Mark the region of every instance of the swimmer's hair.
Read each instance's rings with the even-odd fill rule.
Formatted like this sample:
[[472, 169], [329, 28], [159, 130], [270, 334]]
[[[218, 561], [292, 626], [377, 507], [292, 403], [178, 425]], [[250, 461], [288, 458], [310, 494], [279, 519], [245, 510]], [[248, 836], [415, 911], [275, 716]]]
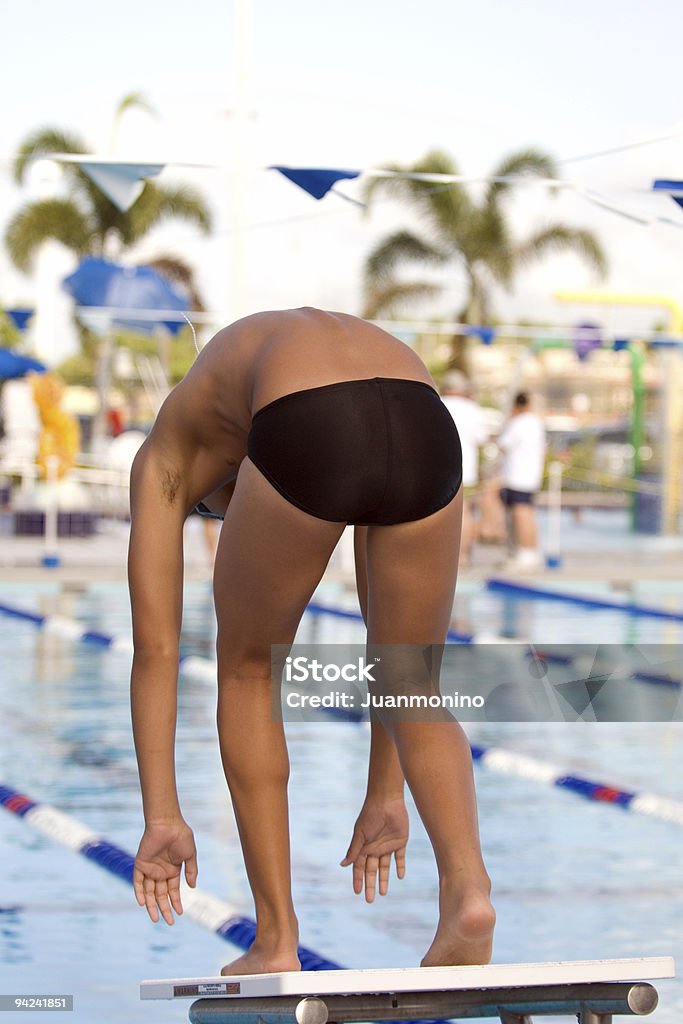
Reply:
[[514, 400], [514, 404], [515, 408], [526, 408], [529, 404], [529, 397], [527, 392], [522, 391], [516, 394]]
[[470, 394], [472, 390], [472, 386], [470, 381], [465, 374], [458, 370], [449, 370], [444, 374], [441, 384], [442, 391], [451, 392], [456, 392], [466, 394]]

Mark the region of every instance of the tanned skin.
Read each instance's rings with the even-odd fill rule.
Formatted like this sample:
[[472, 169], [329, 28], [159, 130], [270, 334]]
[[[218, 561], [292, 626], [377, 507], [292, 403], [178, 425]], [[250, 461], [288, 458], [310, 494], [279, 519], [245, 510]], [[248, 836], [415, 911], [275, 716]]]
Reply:
[[[180, 879], [183, 864], [188, 885], [196, 886], [197, 862], [193, 833], [183, 817], [177, 796], [174, 755], [183, 574], [183, 522], [199, 500], [224, 517], [214, 568], [214, 594], [218, 625], [217, 721], [222, 761], [235, 813], [256, 913], [256, 938], [248, 952], [223, 968], [223, 975], [298, 970], [298, 925], [292, 901], [287, 789], [289, 764], [283, 726], [271, 716], [271, 644], [291, 644], [306, 606], [347, 523], [321, 520], [293, 506], [267, 481], [245, 454], [252, 414], [279, 396], [335, 382], [380, 376], [413, 379], [435, 386], [419, 356], [392, 336], [355, 317], [305, 308], [256, 314], [223, 329], [205, 346], [191, 370], [165, 401], [132, 469], [129, 571], [134, 643], [131, 695], [133, 729], [146, 823], [133, 868], [135, 895], [152, 920], [172, 923], [181, 910]], [[370, 901], [387, 892], [392, 854], [399, 878], [404, 876], [408, 827], [403, 785], [407, 782], [434, 849], [440, 880], [439, 920], [434, 939], [422, 961], [422, 965], [483, 964], [490, 961], [495, 916], [480, 848], [471, 757], [466, 737], [457, 721], [392, 721], [373, 716], [367, 790], [343, 864], [352, 867], [353, 889]], [[370, 643], [443, 644], [449, 626], [456, 583], [463, 489], [448, 505], [422, 520], [387, 526], [355, 527], [357, 589]]]

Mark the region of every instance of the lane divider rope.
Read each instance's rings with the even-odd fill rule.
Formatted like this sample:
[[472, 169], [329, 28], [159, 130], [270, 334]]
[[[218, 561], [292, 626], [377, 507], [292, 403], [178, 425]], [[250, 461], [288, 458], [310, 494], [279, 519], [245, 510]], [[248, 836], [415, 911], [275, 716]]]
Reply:
[[[0, 804], [42, 834], [77, 853], [132, 886], [134, 858], [130, 853], [94, 832], [81, 822], [49, 804], [35, 801], [24, 794], [6, 785], [0, 784]], [[180, 883], [184, 915], [242, 949], [248, 949], [254, 940], [256, 925], [255, 921], [241, 914], [227, 902], [199, 889], [190, 888], [183, 879]], [[300, 946], [298, 951], [303, 970], [332, 970], [343, 969], [341, 965], [304, 946]]]
[[[683, 825], [683, 803], [654, 794], [631, 792], [562, 771], [547, 763], [501, 748], [488, 748], [474, 744], [471, 747], [474, 761], [491, 770], [519, 776], [554, 785], [589, 799], [619, 806], [625, 809]], [[44, 616], [0, 603], [0, 613], [30, 621], [47, 631], [131, 655], [133, 650], [132, 638], [109, 636], [97, 631], [85, 630], [74, 620], [55, 615]], [[187, 655], [180, 658], [180, 671], [193, 678], [213, 682], [216, 678], [216, 664], [212, 660], [193, 655]], [[359, 722], [359, 715], [342, 709], [334, 709], [336, 719]], [[671, 685], [681, 685], [680, 681], [657, 676], [644, 680], [650, 682], [666, 682]], [[315, 606], [318, 614], [324, 614], [323, 606]], [[633, 673], [635, 677], [646, 674]]]
[[503, 774], [512, 775], [568, 790], [587, 799], [617, 806], [634, 813], [641, 814], [683, 826], [683, 802], [664, 797], [653, 793], [628, 791], [577, 775], [568, 773], [549, 763], [504, 748], [492, 747], [471, 744], [473, 760], [490, 770]]
[[626, 603], [555, 590], [549, 590], [509, 580], [492, 578], [486, 581], [486, 589], [492, 592], [504, 593], [512, 596], [571, 603], [588, 609], [620, 611], [633, 616], [653, 618], [670, 621], [683, 622], [683, 612], [677, 612], [630, 602]]
[[[24, 794], [0, 783], [0, 805], [49, 838], [78, 853], [131, 886], [133, 882], [134, 857], [122, 848], [93, 832], [81, 822], [47, 803], [36, 802]], [[204, 891], [190, 887], [181, 878], [181, 893], [184, 915], [237, 947], [246, 950], [252, 945], [256, 934], [256, 921], [237, 912], [229, 903]], [[344, 966], [301, 944], [297, 952], [303, 971], [344, 970]], [[447, 1024], [443, 1020], [415, 1019], [400, 1024]], [[0, 912], [15, 912], [19, 907], [0, 907]]]

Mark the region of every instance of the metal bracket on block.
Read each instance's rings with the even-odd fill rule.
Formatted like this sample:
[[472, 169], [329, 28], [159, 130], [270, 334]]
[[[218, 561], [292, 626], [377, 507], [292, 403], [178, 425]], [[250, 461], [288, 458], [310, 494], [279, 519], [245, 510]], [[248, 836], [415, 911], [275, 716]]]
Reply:
[[592, 1009], [588, 1006], [582, 1004], [579, 1012], [577, 1015], [578, 1024], [612, 1024], [613, 1018], [612, 1013], [607, 1012], [603, 1013], [597, 1012]]
[[499, 1008], [499, 1013], [501, 1024], [534, 1024], [530, 1015], [515, 1013], [502, 1007]]

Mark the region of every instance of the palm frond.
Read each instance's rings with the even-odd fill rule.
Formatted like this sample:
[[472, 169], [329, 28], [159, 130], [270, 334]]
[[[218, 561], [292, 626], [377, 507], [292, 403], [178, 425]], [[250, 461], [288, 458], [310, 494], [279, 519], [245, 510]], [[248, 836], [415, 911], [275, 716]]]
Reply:
[[[13, 170], [15, 182], [19, 185], [23, 183], [28, 166], [32, 158], [41, 155], [47, 155], [55, 153], [87, 153], [87, 148], [83, 140], [76, 134], [49, 127], [45, 127], [35, 131], [29, 135], [19, 147], [19, 155], [14, 162]], [[64, 168], [66, 173], [76, 171], [77, 167], [73, 164], [65, 164]]]
[[371, 252], [366, 261], [365, 270], [367, 280], [371, 282], [382, 282], [391, 278], [398, 264], [406, 261], [410, 261], [432, 265], [440, 265], [446, 261], [447, 255], [410, 232], [404, 230], [395, 233], [387, 238]]
[[88, 217], [69, 199], [48, 199], [26, 205], [14, 216], [6, 228], [5, 243], [11, 259], [17, 268], [25, 272], [31, 269], [36, 250], [44, 242], [50, 239], [56, 240], [80, 256], [87, 254], [91, 247], [93, 235], [92, 227]]
[[[404, 177], [371, 178], [365, 187], [364, 198], [367, 205], [377, 193], [406, 199], [418, 208], [421, 214], [432, 223], [440, 238], [446, 245], [458, 247], [458, 233], [462, 225], [469, 217], [474, 206], [465, 188], [459, 183], [444, 183]], [[433, 150], [410, 166], [386, 165], [383, 169], [405, 174], [458, 175], [458, 169], [452, 158], [441, 150]]]
[[375, 319], [381, 314], [396, 316], [399, 310], [413, 302], [423, 299], [434, 297], [442, 291], [442, 287], [437, 284], [425, 282], [393, 282], [383, 286], [369, 288], [366, 294], [364, 307], [361, 316], [366, 319]]
[[606, 274], [608, 265], [606, 255], [596, 236], [587, 229], [574, 229], [562, 224], [553, 224], [541, 230], [517, 248], [516, 259], [522, 264], [532, 262], [549, 254], [569, 251], [573, 251], [582, 258], [603, 278]]
[[[457, 174], [457, 169], [451, 157], [442, 151], [434, 150], [427, 153], [423, 158], [410, 165], [403, 165], [395, 163], [388, 163], [377, 169], [398, 175], [421, 174]], [[413, 190], [417, 185], [418, 191], [425, 184], [406, 177], [391, 177], [370, 177], [365, 184], [363, 194], [364, 201], [368, 202], [377, 192], [381, 192], [402, 197], [413, 194]]]
[[114, 117], [118, 121], [129, 109], [138, 109], [151, 115], [156, 115], [156, 110], [142, 93], [138, 91], [134, 91], [125, 95], [117, 104]]
[[122, 239], [127, 246], [133, 244], [155, 227], [169, 219], [184, 219], [194, 224], [204, 232], [210, 231], [212, 222], [211, 214], [207, 204], [199, 192], [187, 186], [169, 188], [147, 182], [140, 196], [129, 210], [121, 227]]
[[461, 258], [469, 269], [480, 263], [485, 264], [494, 278], [506, 287], [511, 284], [514, 270], [515, 254], [510, 237], [509, 224], [496, 204], [473, 209], [470, 215], [463, 223], [458, 240]]
[[[543, 177], [557, 177], [556, 163], [551, 156], [540, 150], [530, 148], [510, 154], [502, 160], [493, 172], [493, 177], [518, 177], [532, 175]], [[486, 201], [487, 205], [495, 204], [502, 195], [510, 190], [513, 186], [513, 182], [492, 182], [487, 190]]]
[[193, 268], [180, 258], [170, 254], [164, 254], [144, 264], [155, 269], [171, 283], [179, 285], [187, 294], [191, 304], [191, 308], [196, 311], [205, 311], [205, 306], [199, 292], [195, 275]]

